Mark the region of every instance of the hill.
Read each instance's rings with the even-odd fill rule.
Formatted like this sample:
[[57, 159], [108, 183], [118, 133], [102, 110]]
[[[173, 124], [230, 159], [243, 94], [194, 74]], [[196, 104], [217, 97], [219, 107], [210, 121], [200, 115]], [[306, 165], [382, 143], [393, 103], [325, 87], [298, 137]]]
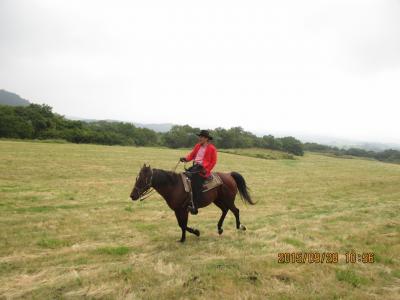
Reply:
[[157, 132], [160, 132], [164, 133], [170, 131], [174, 124], [170, 123], [157, 123], [152, 124], [142, 123], [134, 123], [134, 125], [141, 128], [145, 128], [153, 130]]
[[[176, 242], [180, 237], [180, 231], [173, 213], [159, 196], [155, 195], [141, 202], [133, 202], [128, 198], [140, 167], [145, 161], [154, 167], [170, 170], [187, 150], [154, 148], [0, 141], [0, 298], [53, 299], [57, 298], [202, 299], [398, 299], [400, 276], [399, 240], [400, 188], [400, 166], [368, 160], [335, 158], [307, 152], [301, 158], [272, 160], [220, 152], [216, 170], [225, 172], [236, 171], [244, 175], [256, 205], [246, 207], [238, 197], [236, 202], [247, 231], [236, 231], [232, 214], [228, 213], [221, 237], [217, 232], [217, 222], [222, 212], [213, 205], [201, 210], [198, 215], [190, 217], [189, 224], [202, 232], [200, 238], [189, 234], [185, 245]], [[338, 254], [338, 262], [277, 263], [280, 253], [297, 253]], [[345, 262], [353, 249], [363, 259], [373, 256], [375, 262]]]
[[155, 124], [149, 123], [141, 123], [129, 122], [118, 120], [107, 120], [93, 119], [89, 119], [71, 116], [65, 116], [66, 119], [76, 121], [81, 121], [90, 123], [91, 122], [100, 122], [100, 121], [112, 123], [115, 122], [123, 122], [130, 123], [137, 127], [142, 128], [146, 128], [152, 130], [156, 132], [164, 133], [169, 131], [176, 124], [168, 123], [153, 123]]
[[18, 95], [14, 93], [9, 92], [5, 90], [1, 89], [0, 92], [0, 105], [20, 106], [27, 106], [31, 103], [27, 100], [22, 98]]

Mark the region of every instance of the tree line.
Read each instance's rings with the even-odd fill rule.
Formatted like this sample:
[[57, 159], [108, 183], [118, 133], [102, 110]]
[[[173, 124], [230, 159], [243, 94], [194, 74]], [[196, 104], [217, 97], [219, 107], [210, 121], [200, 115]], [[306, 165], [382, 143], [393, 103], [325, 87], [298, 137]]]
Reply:
[[[47, 105], [30, 104], [29, 106], [12, 106], [0, 105], [0, 137], [5, 138], [32, 139], [60, 139], [75, 143], [88, 143], [110, 145], [155, 146], [163, 146], [171, 148], [191, 148], [197, 141], [196, 133], [201, 130], [187, 125], [181, 126], [177, 125], [172, 127], [168, 132], [162, 133], [149, 129], [137, 127], [130, 123], [122, 122], [96, 121], [90, 122], [70, 120], [61, 115], [53, 112], [51, 107]], [[220, 149], [243, 148], [250, 148], [255, 147], [282, 151], [300, 156], [304, 155], [304, 150], [318, 152], [330, 153], [334, 155], [348, 155], [374, 158], [383, 161], [400, 162], [400, 151], [394, 150], [387, 150], [380, 152], [367, 151], [362, 149], [354, 148], [346, 150], [314, 143], [304, 143], [291, 136], [279, 138], [269, 135], [259, 137], [250, 132], [246, 131], [241, 127], [233, 127], [229, 129], [217, 128], [209, 131], [213, 137], [213, 143]]]
[[[167, 133], [160, 133], [150, 129], [137, 127], [130, 123], [122, 122], [96, 121], [90, 122], [70, 120], [58, 114], [52, 112], [52, 108], [47, 105], [31, 104], [25, 107], [0, 106], [0, 137], [9, 138], [34, 139], [61, 139], [75, 143], [89, 143], [111, 145], [156, 146], [164, 146], [172, 148], [192, 147], [197, 141], [196, 133], [201, 130], [188, 125], [180, 126], [173, 126]], [[300, 141], [292, 137], [276, 138], [270, 136], [258, 137], [251, 133], [243, 130], [240, 126], [229, 129], [217, 128], [210, 131], [214, 138], [213, 143], [220, 148], [240, 148], [259, 147], [279, 150], [298, 155], [303, 155], [302, 145]]]
[[[219, 128], [210, 131], [210, 133], [213, 137], [213, 142], [217, 148], [225, 149], [240, 148], [251, 148], [253, 147], [271, 149], [287, 152], [295, 155], [302, 156], [304, 152], [303, 153], [302, 143], [293, 137], [276, 138], [271, 135], [259, 137], [250, 132], [246, 131], [241, 127], [233, 127], [229, 129]], [[175, 126], [169, 131], [163, 135], [163, 145], [171, 148], [192, 147], [197, 141], [196, 133], [198, 133], [201, 129], [190, 127], [188, 124], [183, 126]]]

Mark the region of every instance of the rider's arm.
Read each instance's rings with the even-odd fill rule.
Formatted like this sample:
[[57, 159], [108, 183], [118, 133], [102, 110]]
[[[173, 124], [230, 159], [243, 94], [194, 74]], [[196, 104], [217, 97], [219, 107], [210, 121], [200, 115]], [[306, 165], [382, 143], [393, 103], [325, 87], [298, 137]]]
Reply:
[[194, 159], [200, 147], [200, 144], [196, 144], [192, 151], [185, 157], [187, 161], [190, 161]]

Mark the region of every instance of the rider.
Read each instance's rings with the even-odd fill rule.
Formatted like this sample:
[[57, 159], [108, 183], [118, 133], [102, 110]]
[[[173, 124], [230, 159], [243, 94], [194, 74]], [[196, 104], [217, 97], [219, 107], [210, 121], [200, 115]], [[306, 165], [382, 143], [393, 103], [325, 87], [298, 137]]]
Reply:
[[213, 139], [207, 130], [201, 130], [200, 133], [196, 134], [199, 138], [198, 143], [194, 147], [192, 151], [185, 157], [181, 157], [180, 160], [182, 162], [186, 162], [194, 160], [193, 166], [187, 170], [192, 173], [191, 182], [192, 182], [193, 198], [193, 205], [195, 206], [190, 205], [188, 207], [191, 214], [197, 214], [198, 212], [197, 208], [202, 196], [202, 187], [205, 180], [211, 176], [211, 171], [215, 165], [217, 160], [217, 154], [216, 147], [209, 141]]

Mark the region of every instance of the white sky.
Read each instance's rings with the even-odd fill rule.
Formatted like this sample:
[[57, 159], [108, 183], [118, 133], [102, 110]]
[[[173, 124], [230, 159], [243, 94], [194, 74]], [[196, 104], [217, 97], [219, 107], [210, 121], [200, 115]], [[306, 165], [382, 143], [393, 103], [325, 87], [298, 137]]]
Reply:
[[70, 116], [101, 119], [115, 119], [135, 122], [188, 124], [207, 128], [241, 126], [250, 131], [285, 132], [293, 134], [324, 135], [384, 142], [400, 142], [400, 0], [291, 1], [114, 1], [0, 0], [0, 87], [37, 102], [50, 104], [56, 112]]

